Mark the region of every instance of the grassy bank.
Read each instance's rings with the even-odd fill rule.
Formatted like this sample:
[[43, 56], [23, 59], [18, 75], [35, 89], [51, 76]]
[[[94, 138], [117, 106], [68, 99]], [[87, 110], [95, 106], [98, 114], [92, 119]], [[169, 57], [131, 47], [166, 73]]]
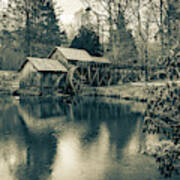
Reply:
[[19, 88], [18, 74], [17, 71], [0, 71], [0, 94], [12, 94], [15, 90]]
[[[167, 86], [165, 85], [169, 82], [167, 81], [156, 81], [152, 82], [136, 82], [121, 84], [121, 83], [117, 85], [113, 86], [105, 87], [89, 87], [83, 90], [83, 95], [92, 95], [99, 96], [114, 97], [128, 100], [147, 101], [148, 95], [148, 89], [152, 87]], [[175, 81], [179, 84], [177, 85], [180, 85], [180, 81]]]

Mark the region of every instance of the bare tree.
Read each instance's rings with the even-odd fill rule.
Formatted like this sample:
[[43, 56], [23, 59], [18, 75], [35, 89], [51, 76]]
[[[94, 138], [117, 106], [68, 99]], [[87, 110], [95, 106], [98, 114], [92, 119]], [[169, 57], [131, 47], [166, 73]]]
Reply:
[[[130, 16], [129, 21], [132, 21], [129, 23], [133, 24], [135, 35], [136, 41], [138, 46], [140, 58], [141, 59], [145, 69], [145, 80], [147, 81], [149, 78], [149, 70], [151, 62], [151, 61], [149, 58], [149, 43], [153, 36], [154, 32], [153, 33], [150, 31], [152, 26], [154, 26], [155, 22], [154, 17], [152, 12], [151, 3], [149, 0], [133, 0], [131, 3], [130, 12]], [[131, 22], [135, 22], [134, 24]]]
[[[100, 36], [104, 38], [104, 37], [108, 37], [108, 43], [107, 50], [109, 55], [112, 60], [117, 60], [119, 57], [119, 52], [117, 49], [118, 46], [120, 46], [119, 37], [121, 31], [120, 29], [124, 24], [125, 22], [126, 26], [125, 29], [127, 30], [127, 24], [126, 18], [124, 18], [128, 13], [127, 13], [130, 1], [128, 0], [96, 0], [98, 1], [92, 0], [82, 0], [89, 11], [90, 9], [92, 13], [96, 17], [97, 21], [97, 31]], [[119, 19], [120, 15], [124, 17], [123, 18], [123, 22], [117, 22], [121, 19]], [[130, 33], [130, 31], [128, 32], [124, 31], [124, 33]], [[120, 23], [124, 23], [121, 27]]]

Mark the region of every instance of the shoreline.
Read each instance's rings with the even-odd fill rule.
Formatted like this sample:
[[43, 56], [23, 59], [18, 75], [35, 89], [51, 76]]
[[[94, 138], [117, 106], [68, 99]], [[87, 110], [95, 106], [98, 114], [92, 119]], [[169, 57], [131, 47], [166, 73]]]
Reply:
[[[100, 87], [86, 87], [82, 88], [82, 93], [75, 95], [60, 93], [53, 91], [50, 93], [42, 93], [36, 89], [37, 90], [31, 89], [14, 89], [14, 88], [10, 86], [6, 87], [0, 87], [0, 96], [6, 95], [13, 96], [25, 97], [26, 96], [31, 97], [29, 96], [44, 97], [61, 97], [82, 96], [96, 96], [103, 97], [116, 98], [120, 99], [127, 100], [142, 102], [146, 102], [148, 98], [148, 89], [152, 87], [159, 87], [166, 86], [168, 82], [169, 83], [172, 83], [172, 81], [152, 81], [153, 82], [136, 82], [124, 83], [120, 83], [117, 85], [108, 86]], [[180, 85], [180, 81], [173, 81], [174, 82], [178, 84], [178, 86]]]

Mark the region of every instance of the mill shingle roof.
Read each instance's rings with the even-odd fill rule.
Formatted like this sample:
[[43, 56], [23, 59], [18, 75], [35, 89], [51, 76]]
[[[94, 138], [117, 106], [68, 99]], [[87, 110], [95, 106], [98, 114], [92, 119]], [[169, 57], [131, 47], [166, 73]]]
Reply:
[[42, 58], [27, 57], [27, 61], [28, 61], [35, 67], [37, 71], [47, 71], [62, 72], [67, 72], [67, 69], [58, 61], [57, 60], [53, 60]]

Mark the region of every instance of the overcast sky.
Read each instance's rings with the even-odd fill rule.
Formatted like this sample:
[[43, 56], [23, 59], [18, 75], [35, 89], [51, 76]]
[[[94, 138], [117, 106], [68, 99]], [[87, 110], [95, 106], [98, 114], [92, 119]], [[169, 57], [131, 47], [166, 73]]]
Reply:
[[[60, 5], [64, 11], [62, 17], [61, 15], [61, 19], [64, 24], [68, 24], [72, 22], [74, 13], [79, 10], [79, 9], [83, 7], [81, 2], [79, 1], [81, 0], [53, 0], [59, 4], [57, 5]], [[0, 0], [0, 8], [4, 8], [4, 6], [8, 0]]]
[[81, 0], [53, 0], [58, 2], [58, 5], [60, 5], [64, 11], [62, 17], [61, 15], [61, 19], [64, 24], [68, 24], [72, 22], [74, 13], [79, 10], [79, 9], [83, 7], [81, 2], [79, 1]]
[[4, 9], [2, 8], [6, 7], [7, 3], [8, 0], [0, 0], [0, 9]]

